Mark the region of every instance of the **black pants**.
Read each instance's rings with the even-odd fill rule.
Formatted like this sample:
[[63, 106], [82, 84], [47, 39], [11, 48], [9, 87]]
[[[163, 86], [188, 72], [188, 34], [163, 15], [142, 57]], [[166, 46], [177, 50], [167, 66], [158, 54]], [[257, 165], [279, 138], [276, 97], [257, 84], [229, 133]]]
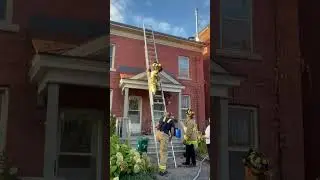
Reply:
[[211, 159], [211, 155], [210, 157], [211, 151], [210, 153], [211, 148], [210, 150], [210, 144], [207, 144], [207, 150], [209, 158], [210, 161]]
[[190, 158], [191, 160], [193, 165], [196, 165], [196, 162], [195, 149], [193, 144], [189, 145], [186, 145], [186, 164], [190, 164]]

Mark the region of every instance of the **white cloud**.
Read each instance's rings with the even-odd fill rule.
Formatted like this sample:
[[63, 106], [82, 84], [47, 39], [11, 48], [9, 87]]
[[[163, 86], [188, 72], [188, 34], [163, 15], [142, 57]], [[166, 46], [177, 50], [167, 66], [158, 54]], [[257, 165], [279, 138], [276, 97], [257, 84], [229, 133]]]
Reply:
[[130, 1], [128, 0], [111, 0], [110, 3], [110, 20], [113, 21], [119, 22], [121, 23], [125, 23], [126, 21], [126, 13], [128, 5]]
[[142, 27], [142, 24], [145, 23], [145, 25], [151, 25], [153, 29], [153, 30], [158, 31], [164, 33], [170, 34], [175, 36], [186, 37], [187, 35], [187, 34], [184, 28], [182, 27], [172, 25], [167, 22], [163, 21], [158, 21], [153, 18], [147, 17], [148, 18], [144, 18], [140, 16], [134, 16], [133, 19], [133, 21], [137, 26]]

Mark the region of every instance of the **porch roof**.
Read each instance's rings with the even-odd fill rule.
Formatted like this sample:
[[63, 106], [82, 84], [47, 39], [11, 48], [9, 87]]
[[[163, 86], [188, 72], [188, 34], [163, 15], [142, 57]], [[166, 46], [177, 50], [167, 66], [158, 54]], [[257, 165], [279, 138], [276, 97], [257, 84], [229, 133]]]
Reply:
[[[124, 88], [141, 89], [148, 90], [147, 73], [145, 72], [141, 72], [143, 73], [140, 73], [131, 77], [126, 78], [125, 79], [123, 75], [120, 81], [120, 87], [123, 91]], [[165, 72], [161, 72], [160, 74], [160, 78], [162, 82], [162, 87], [163, 91], [171, 92], [175, 92], [179, 93], [180, 92], [185, 88], [183, 85], [168, 74]]]
[[[108, 61], [106, 61], [105, 54], [107, 51], [103, 45], [104, 36], [93, 40], [89, 40], [89, 43], [86, 42], [81, 45], [38, 39], [33, 39], [32, 43], [35, 53], [31, 62], [31, 66], [29, 70], [29, 77], [31, 81], [38, 84], [38, 93], [41, 93], [46, 87], [48, 83], [70, 84], [90, 86], [108, 87], [108, 82], [105, 80], [108, 75]], [[102, 45], [97, 48], [98, 44]]]

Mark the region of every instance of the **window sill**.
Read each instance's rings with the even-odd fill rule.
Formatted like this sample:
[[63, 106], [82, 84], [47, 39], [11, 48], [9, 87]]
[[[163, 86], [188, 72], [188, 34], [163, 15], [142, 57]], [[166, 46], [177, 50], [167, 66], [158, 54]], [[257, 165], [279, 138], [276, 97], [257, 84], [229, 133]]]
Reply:
[[19, 28], [20, 29], [19, 25], [15, 24], [11, 24], [5, 21], [0, 21], [0, 31], [13, 32], [19, 32]]
[[243, 59], [254, 60], [258, 60], [258, 61], [262, 60], [262, 56], [258, 55], [260, 54], [251, 53], [253, 52], [243, 51], [227, 49], [216, 49], [216, 55], [218, 56], [227, 57]]
[[193, 80], [190, 78], [182, 77], [178, 77], [178, 79], [183, 80]]

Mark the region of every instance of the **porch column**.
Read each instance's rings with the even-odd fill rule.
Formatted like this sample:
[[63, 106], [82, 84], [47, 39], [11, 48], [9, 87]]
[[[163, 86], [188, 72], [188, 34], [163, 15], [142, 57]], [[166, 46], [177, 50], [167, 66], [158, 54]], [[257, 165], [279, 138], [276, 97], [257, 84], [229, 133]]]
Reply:
[[229, 180], [229, 160], [228, 141], [228, 99], [226, 98], [220, 97], [219, 100], [219, 124], [219, 142], [218, 165], [218, 180]]
[[59, 85], [57, 84], [48, 84], [47, 89], [47, 94], [48, 92], [47, 99], [47, 111], [46, 116], [45, 137], [44, 159], [44, 167], [43, 171], [44, 179], [46, 179], [50, 180], [55, 178], [56, 177], [57, 149], [57, 132], [58, 124], [59, 102]]
[[124, 104], [123, 108], [124, 106], [123, 111], [123, 117], [126, 118], [128, 117], [129, 101], [129, 88], [124, 88]]
[[127, 118], [128, 117], [129, 101], [129, 88], [124, 88], [124, 97], [123, 114], [123, 118], [124, 122], [123, 125], [122, 136], [125, 138], [127, 138], [129, 134], [128, 134], [130, 130], [129, 127], [129, 123], [130, 123]]
[[180, 121], [182, 117], [181, 112], [181, 104], [182, 94], [180, 91], [178, 94], [178, 117]]

